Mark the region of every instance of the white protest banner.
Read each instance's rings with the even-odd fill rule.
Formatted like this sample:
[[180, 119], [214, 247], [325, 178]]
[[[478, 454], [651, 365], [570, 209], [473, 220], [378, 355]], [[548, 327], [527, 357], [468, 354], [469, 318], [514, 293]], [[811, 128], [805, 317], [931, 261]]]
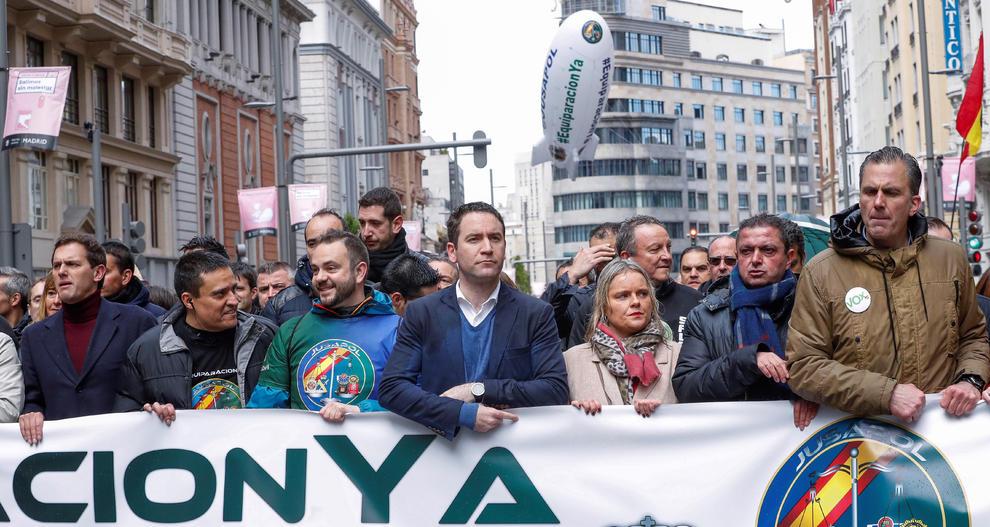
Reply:
[[59, 67], [27, 68], [9, 68], [8, 97], [6, 104], [6, 117], [4, 126], [2, 150], [20, 147], [27, 147], [43, 150], [53, 150], [56, 146], [62, 120], [68, 85], [72, 67]]
[[316, 184], [296, 184], [288, 186], [289, 205], [290, 213], [290, 221], [292, 230], [296, 231], [304, 229], [306, 224], [313, 214], [327, 205], [327, 189], [326, 185]]
[[240, 216], [241, 229], [247, 239], [262, 236], [276, 236], [278, 228], [278, 199], [276, 187], [262, 187], [264, 188], [241, 189], [237, 190]]
[[[0, 523], [39, 525], [50, 523], [126, 525], [189, 522], [194, 525], [358, 525], [387, 523], [401, 526], [489, 524], [595, 526], [786, 527], [850, 526], [919, 527], [981, 527], [989, 525], [990, 409], [981, 403], [969, 418], [949, 418], [932, 396], [920, 421], [908, 427], [889, 418], [859, 418], [824, 409], [804, 433], [794, 428], [789, 402], [664, 405], [649, 420], [635, 415], [630, 407], [606, 407], [601, 415], [588, 416], [569, 406], [517, 410], [520, 419], [486, 435], [464, 431], [451, 443], [420, 426], [388, 413], [350, 415], [342, 426], [326, 423], [313, 413], [284, 410], [181, 411], [170, 429], [148, 413], [108, 415], [46, 423], [42, 445], [29, 448], [21, 438], [17, 424], [0, 426]], [[851, 472], [858, 475], [854, 500]]]

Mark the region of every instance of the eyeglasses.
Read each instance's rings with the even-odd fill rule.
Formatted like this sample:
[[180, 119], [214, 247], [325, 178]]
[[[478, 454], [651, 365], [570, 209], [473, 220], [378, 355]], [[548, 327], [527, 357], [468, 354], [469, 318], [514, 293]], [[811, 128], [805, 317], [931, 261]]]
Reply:
[[725, 264], [729, 266], [735, 266], [738, 258], [731, 256], [720, 257], [714, 256], [709, 256], [708, 261], [711, 266], [718, 266], [724, 261]]

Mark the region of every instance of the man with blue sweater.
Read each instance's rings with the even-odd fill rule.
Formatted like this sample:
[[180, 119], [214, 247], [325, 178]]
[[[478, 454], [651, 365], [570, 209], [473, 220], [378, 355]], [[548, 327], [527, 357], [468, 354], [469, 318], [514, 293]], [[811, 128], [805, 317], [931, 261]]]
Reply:
[[499, 279], [505, 256], [504, 222], [497, 210], [485, 203], [477, 202], [463, 205], [453, 212], [448, 219], [448, 255], [459, 269], [460, 277], [455, 286], [412, 302], [408, 306], [379, 390], [380, 403], [385, 408], [422, 424], [448, 439], [452, 439], [461, 427], [479, 432], [489, 432], [507, 420], [516, 421], [519, 417], [500, 408], [560, 405], [569, 403], [566, 373], [552, 307], [542, 301], [501, 285]]

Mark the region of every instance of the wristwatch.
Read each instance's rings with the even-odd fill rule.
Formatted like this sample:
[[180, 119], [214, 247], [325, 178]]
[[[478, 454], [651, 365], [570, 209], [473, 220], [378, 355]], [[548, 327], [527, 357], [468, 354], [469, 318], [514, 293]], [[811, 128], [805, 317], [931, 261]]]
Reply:
[[963, 374], [957, 382], [966, 382], [972, 385], [977, 388], [977, 390], [982, 392], [985, 384], [982, 378], [975, 374]]
[[484, 384], [480, 382], [476, 382], [471, 385], [471, 393], [474, 397], [476, 403], [481, 403], [483, 398], [485, 394], [485, 388]]

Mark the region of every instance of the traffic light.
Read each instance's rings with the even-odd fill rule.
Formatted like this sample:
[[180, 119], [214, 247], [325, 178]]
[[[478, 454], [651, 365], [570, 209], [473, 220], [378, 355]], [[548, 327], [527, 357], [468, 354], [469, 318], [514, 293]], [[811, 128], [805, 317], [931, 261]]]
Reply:
[[698, 229], [695, 227], [690, 227], [689, 231], [689, 235], [691, 240], [691, 244], [692, 246], [696, 246], [697, 245], [697, 241]]
[[982, 275], [982, 268], [980, 264], [982, 259], [983, 236], [982, 213], [976, 209], [976, 202], [967, 202], [967, 210], [965, 220], [967, 225], [965, 231], [967, 235], [966, 244], [969, 261], [972, 265], [974, 277]]
[[240, 243], [236, 243], [235, 248], [237, 261], [244, 263], [248, 263], [248, 248], [246, 244], [242, 242]]
[[146, 249], [146, 242], [144, 238], [146, 230], [144, 222], [132, 220], [130, 213], [130, 206], [125, 202], [122, 206], [122, 213], [124, 229], [124, 243], [135, 258], [139, 257]]

